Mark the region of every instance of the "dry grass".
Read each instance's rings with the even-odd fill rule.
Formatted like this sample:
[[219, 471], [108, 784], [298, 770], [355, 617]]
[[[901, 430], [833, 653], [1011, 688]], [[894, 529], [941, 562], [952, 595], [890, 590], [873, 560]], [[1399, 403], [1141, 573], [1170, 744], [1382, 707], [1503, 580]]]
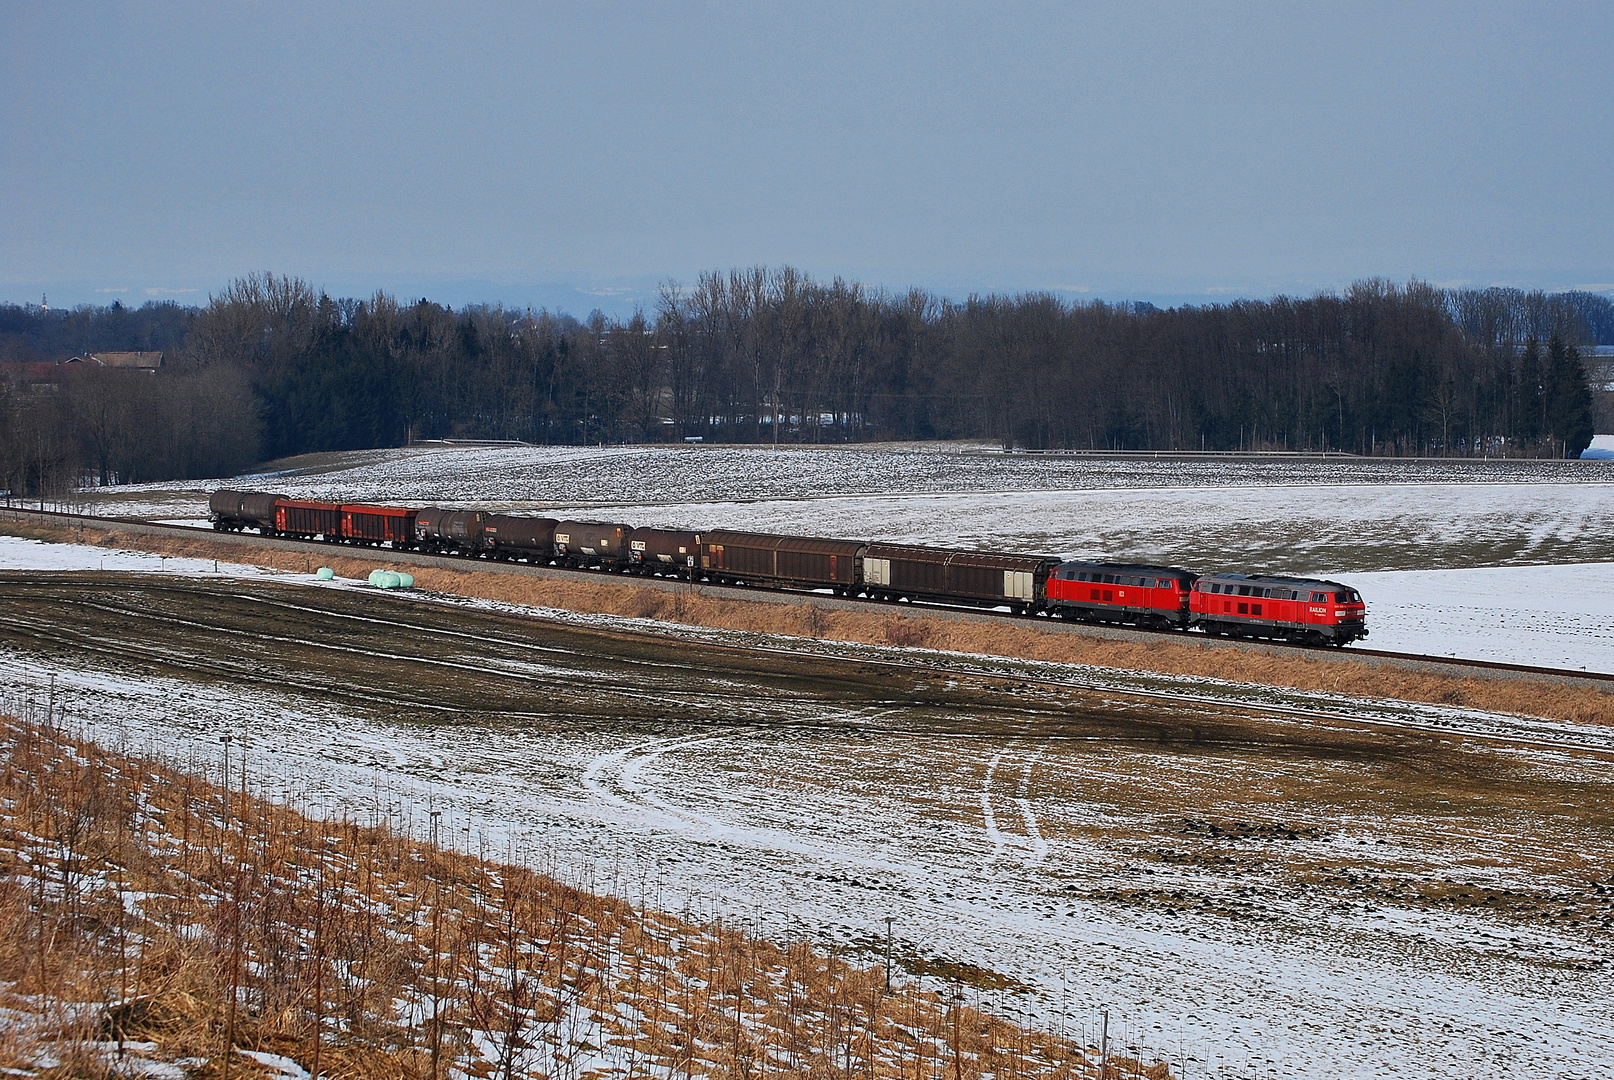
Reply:
[[[584, 612], [659, 619], [690, 625], [871, 644], [944, 649], [977, 654], [1229, 680], [1335, 694], [1467, 707], [1583, 723], [1614, 723], [1614, 692], [1537, 680], [1464, 677], [1364, 665], [1322, 654], [1279, 655], [1170, 638], [1141, 643], [1047, 631], [1035, 626], [1009, 622], [986, 624], [912, 615], [834, 610], [807, 600], [795, 605], [716, 598], [652, 588], [616, 577], [589, 582], [420, 566], [413, 571], [418, 587], [465, 596]], [[6, 529], [46, 538], [129, 548], [171, 555], [244, 561], [270, 568], [303, 572], [327, 564], [343, 577], [363, 579], [375, 563], [334, 550], [321, 559], [309, 554], [248, 548], [209, 536], [180, 539], [10, 525]]]
[[[444, 851], [383, 822], [323, 821], [253, 793], [246, 775], [231, 776], [228, 791], [188, 771], [97, 746], [62, 729], [58, 717], [0, 717], [0, 1015], [0, 1066], [16, 1075], [96, 1077], [117, 1075], [119, 1053], [182, 1064], [191, 1077], [260, 1075], [243, 1051], [283, 1054], [321, 1078], [662, 1076], [851, 1078], [1097, 1077], [1099, 1066], [1067, 1040], [1006, 1022], [911, 983], [887, 990], [883, 969], [859, 967], [800, 943], [777, 946], [716, 923], [700, 925], [572, 888], [526, 866]], [[1112, 1058], [1107, 1075], [1164, 1079], [1168, 1067]]]

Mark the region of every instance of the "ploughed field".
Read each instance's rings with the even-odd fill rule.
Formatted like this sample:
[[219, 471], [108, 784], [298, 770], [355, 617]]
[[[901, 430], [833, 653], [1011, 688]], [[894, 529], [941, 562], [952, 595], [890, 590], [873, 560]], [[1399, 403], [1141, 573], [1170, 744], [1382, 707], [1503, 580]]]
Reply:
[[1114, 1043], [1245, 1076], [1291, 1067], [1310, 1075], [1589, 1075], [1614, 1043], [1614, 1017], [1605, 992], [1614, 929], [1614, 730], [1564, 725], [1527, 729], [1481, 714], [1292, 696], [1298, 714], [1262, 710], [1272, 694], [1227, 695], [1194, 680], [1047, 682], [1034, 664], [581, 620], [570, 622], [350, 589], [145, 575], [0, 573], [0, 681], [17, 692], [52, 693], [103, 742], [131, 741], [206, 766], [225, 731], [275, 785], [356, 814], [377, 800], [442, 810], [444, 833], [466, 847], [535, 846], [572, 880], [664, 909], [737, 917], [762, 936], [809, 936], [871, 959], [882, 954], [888, 916], [898, 963], [916, 977], [960, 981], [989, 1008], [1087, 1036], [1108, 1007]]

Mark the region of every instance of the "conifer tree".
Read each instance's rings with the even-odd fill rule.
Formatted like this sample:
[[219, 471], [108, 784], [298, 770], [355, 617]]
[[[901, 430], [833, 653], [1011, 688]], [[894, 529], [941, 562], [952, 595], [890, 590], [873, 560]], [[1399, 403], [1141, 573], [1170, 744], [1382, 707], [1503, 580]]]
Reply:
[[1553, 335], [1549, 342], [1549, 359], [1545, 392], [1550, 437], [1559, 444], [1562, 455], [1566, 457], [1578, 457], [1591, 443], [1593, 436], [1593, 399], [1577, 347]]

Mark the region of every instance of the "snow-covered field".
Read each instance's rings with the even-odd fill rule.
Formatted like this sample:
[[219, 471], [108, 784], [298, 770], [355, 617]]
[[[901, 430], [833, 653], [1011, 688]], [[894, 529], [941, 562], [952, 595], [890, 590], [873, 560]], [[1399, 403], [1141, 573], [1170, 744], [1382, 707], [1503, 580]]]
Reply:
[[[1325, 814], [1305, 792], [1332, 779], [1312, 762], [1211, 754], [1199, 763], [1152, 747], [1091, 747], [1040, 738], [940, 739], [815, 737], [813, 724], [784, 734], [746, 722], [743, 708], [701, 730], [658, 734], [412, 726], [261, 694], [251, 699], [195, 683], [49, 665], [33, 656], [0, 655], [0, 685], [42, 687], [52, 671], [75, 712], [103, 734], [206, 762], [224, 729], [238, 733], [261, 771], [288, 790], [324, 792], [331, 808], [361, 809], [372, 800], [444, 808], [463, 844], [544, 846], [572, 879], [665, 908], [722, 913], [774, 936], [805, 933], [849, 943], [878, 937], [891, 914], [898, 938], [1032, 983], [1035, 996], [999, 995], [994, 1007], [1091, 1033], [1101, 1009], [1111, 1010], [1112, 1038], [1194, 1059], [1188, 1075], [1597, 1077], [1614, 1065], [1614, 1009], [1606, 992], [1606, 952], [1573, 925], [1510, 925], [1456, 910], [1336, 897], [1319, 907], [1272, 887], [1272, 867], [1289, 858], [1325, 872], [1372, 863], [1362, 881], [1434, 875], [1524, 890], [1520, 859], [1562, 862], [1566, 880], [1606, 874], [1613, 841], [1606, 826], [1521, 855], [1516, 810], [1498, 811], [1494, 829], [1457, 828], [1446, 807], [1389, 811], [1367, 792], [1352, 814]], [[305, 471], [235, 481], [307, 497], [492, 505], [658, 524], [728, 526], [1174, 562], [1185, 566], [1330, 574], [1360, 588], [1370, 600], [1370, 646], [1614, 672], [1614, 462], [1176, 462], [1018, 459], [943, 447], [768, 448], [418, 449], [335, 456]], [[1229, 883], [1206, 867], [1163, 863], [1121, 839], [1137, 822], [1113, 794], [1131, 789], [1156, 818], [1209, 791], [1239, 792], [1287, 822], [1318, 827], [1248, 879]], [[0, 566], [215, 573], [212, 563], [0, 539]], [[1577, 800], [1602, 800], [1614, 777], [1595, 760], [1550, 750], [1505, 749], [1495, 767], [1562, 780]], [[116, 490], [92, 500], [97, 512], [197, 522], [212, 483]], [[1228, 886], [1247, 914], [1090, 901], [1095, 887], [1166, 896]], [[1396, 715], [1476, 736], [1522, 732], [1498, 717], [1413, 706]], [[1614, 749], [1609, 730], [1557, 726], [1522, 734]], [[880, 716], [807, 718], [877, 724]]]
[[[1522, 866], [1583, 858], [1602, 868], [1613, 850], [1607, 829], [1580, 837], [1578, 852], [1521, 851], [1511, 825], [1477, 836], [1437, 816], [1367, 800], [1346, 816], [1327, 812], [1310, 793], [1354, 779], [1350, 765], [1226, 752], [1194, 756], [1157, 747], [1051, 739], [1037, 734], [922, 738], [903, 723], [875, 738], [882, 715], [838, 711], [782, 728], [757, 723], [747, 705], [696, 730], [645, 731], [398, 722], [296, 697], [88, 667], [0, 653], [0, 685], [41, 694], [51, 674], [59, 697], [109, 745], [152, 746], [183, 761], [216, 766], [219, 733], [230, 730], [272, 788], [318, 796], [330, 810], [364, 814], [377, 799], [425, 827], [427, 804], [445, 811], [444, 831], [469, 847], [544, 849], [571, 880], [669, 910], [726, 915], [767, 935], [877, 941], [890, 915], [899, 941], [1008, 974], [1037, 988], [1035, 995], [992, 994], [990, 1007], [1091, 1034], [1107, 1007], [1115, 1045], [1144, 1045], [1192, 1063], [1189, 1075], [1362, 1077], [1595, 1076], [1614, 1056], [1614, 1011], [1590, 931], [1492, 921], [1488, 915], [1336, 896], [1323, 908], [1281, 884], [1286, 877], [1366, 865], [1387, 881], [1448, 877], [1525, 890], [1543, 887]], [[1135, 839], [1220, 787], [1253, 793], [1271, 819], [1301, 834], [1276, 848], [1260, 838], [1219, 842], [1184, 835], [1159, 857]], [[1506, 750], [1490, 768], [1568, 778], [1607, 792], [1614, 778], [1606, 764], [1553, 750]], [[8, 542], [5, 564], [99, 568], [99, 549]], [[1485, 714], [1411, 706], [1400, 715], [1478, 736], [1522, 730]], [[1157, 895], [1223, 895], [1227, 911], [1174, 903], [1108, 904], [1090, 898], [1103, 889]], [[212, 562], [110, 554], [106, 567], [213, 574]], [[1614, 750], [1614, 730], [1542, 724], [1534, 734]], [[1209, 850], [1235, 855], [1250, 875], [1230, 880], [1211, 863], [1167, 858]], [[273, 575], [315, 588], [355, 588], [351, 583], [317, 584], [304, 575]]]
[[[983, 447], [923, 443], [915, 446], [510, 448], [424, 447], [326, 456], [287, 472], [238, 478], [231, 484], [313, 498], [461, 504], [626, 521], [630, 524], [736, 528], [1164, 563], [1202, 571], [1220, 569], [1330, 576], [1360, 588], [1370, 604], [1371, 647], [1614, 673], [1614, 462], [1332, 460], [1308, 462], [1049, 458], [988, 453]], [[112, 489], [85, 495], [90, 510], [196, 524], [205, 518], [208, 482]]]
[[1371, 648], [1614, 674], [1614, 562], [1476, 569], [1339, 573], [1370, 599]]
[[[329, 456], [308, 469], [235, 479], [231, 484], [313, 498], [475, 505], [623, 520], [631, 524], [756, 528], [800, 533], [1167, 562], [1190, 567], [1300, 572], [1432, 569], [1614, 560], [1614, 462], [1341, 460], [1312, 462], [1107, 460], [1015, 457], [946, 445], [797, 448], [649, 447], [563, 448], [416, 448]], [[204, 519], [207, 481], [86, 493], [92, 511], [191, 522]]]

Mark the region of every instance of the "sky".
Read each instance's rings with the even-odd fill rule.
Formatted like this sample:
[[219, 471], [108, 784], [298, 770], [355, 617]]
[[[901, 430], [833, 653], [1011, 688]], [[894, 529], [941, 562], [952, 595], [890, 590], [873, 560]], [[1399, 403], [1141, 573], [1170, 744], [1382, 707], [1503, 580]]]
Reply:
[[336, 295], [392, 294], [573, 309], [653, 307], [656, 285], [727, 267], [782, 264], [898, 290], [917, 284], [949, 296], [1037, 289], [1083, 298], [1200, 302], [1337, 288], [1364, 277], [1614, 291], [1614, 5], [1181, 3], [919, 4], [80, 3], [0, 2], [0, 300], [38, 303], [199, 302], [233, 278], [257, 270], [298, 275]]

